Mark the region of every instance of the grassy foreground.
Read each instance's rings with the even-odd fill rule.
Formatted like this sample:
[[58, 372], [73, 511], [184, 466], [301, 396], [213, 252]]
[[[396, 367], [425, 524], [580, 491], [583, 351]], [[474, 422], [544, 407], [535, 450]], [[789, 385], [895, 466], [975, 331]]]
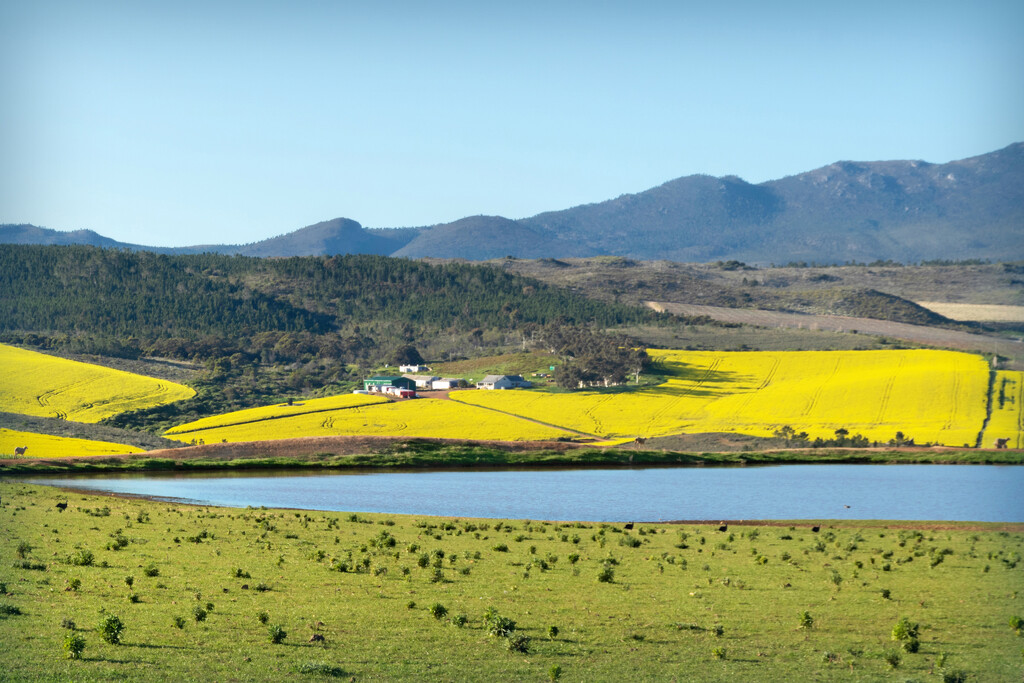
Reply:
[[[807, 521], [776, 526], [640, 525], [628, 532], [618, 525], [455, 519], [276, 510], [210, 508], [81, 494], [21, 483], [0, 483], [0, 588], [0, 680], [318, 680], [336, 677], [359, 680], [832, 680], [940, 680], [964, 671], [970, 680], [1018, 680], [1024, 672], [1024, 640], [1010, 625], [1013, 616], [1024, 616], [1022, 525], [938, 525], [874, 522], [823, 523], [816, 534]], [[909, 653], [890, 635], [901, 616], [919, 624], [918, 650]], [[118, 645], [103, 641], [96, 625], [111, 615], [125, 626]], [[86, 643], [79, 659], [68, 659], [63, 644], [80, 637]], [[488, 634], [507, 620], [516, 622], [508, 637]]]

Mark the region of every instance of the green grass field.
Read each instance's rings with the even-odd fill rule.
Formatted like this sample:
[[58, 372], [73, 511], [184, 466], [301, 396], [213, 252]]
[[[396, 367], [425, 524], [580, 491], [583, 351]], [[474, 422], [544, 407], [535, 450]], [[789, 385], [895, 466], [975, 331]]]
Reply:
[[[977, 681], [1019, 680], [1024, 672], [1024, 640], [1009, 624], [1024, 613], [1021, 525], [984, 525], [824, 522], [815, 534], [809, 522], [746, 526], [640, 524], [628, 533], [619, 525], [454, 519], [280, 510], [211, 508], [80, 494], [16, 482], [0, 483], [0, 584], [0, 680], [458, 680], [548, 680], [583, 681], [659, 680], [756, 681], [940, 680], [961, 671]], [[890, 635], [901, 616], [919, 624], [919, 650], [907, 652]], [[489, 607], [516, 625], [511, 638], [489, 635], [484, 619]], [[102, 641], [96, 625], [110, 615], [124, 624], [120, 645]], [[67, 659], [63, 645], [71, 635], [85, 639], [80, 660]], [[277, 624], [288, 636], [272, 644], [269, 630]], [[897, 669], [885, 659], [898, 653]]]

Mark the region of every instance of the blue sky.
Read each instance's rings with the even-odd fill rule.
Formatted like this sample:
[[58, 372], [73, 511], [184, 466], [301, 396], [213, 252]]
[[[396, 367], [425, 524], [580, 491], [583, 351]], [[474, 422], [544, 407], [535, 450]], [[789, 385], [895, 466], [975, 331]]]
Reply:
[[842, 160], [921, 159], [939, 163], [993, 151], [1024, 138], [1024, 2], [1008, 2], [648, 2], [223, 2], [61, 1], [0, 2], [0, 223], [28, 222], [60, 230], [91, 229], [117, 239], [161, 246], [252, 242], [341, 215], [372, 228], [428, 225], [477, 214], [523, 217], [647, 189], [679, 176], [735, 174], [753, 183], [783, 177]]

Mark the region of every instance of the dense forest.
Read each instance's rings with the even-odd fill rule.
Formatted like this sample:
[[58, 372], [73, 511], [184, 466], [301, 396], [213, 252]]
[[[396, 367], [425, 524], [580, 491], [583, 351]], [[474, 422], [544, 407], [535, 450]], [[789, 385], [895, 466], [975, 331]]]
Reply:
[[403, 345], [413, 344], [431, 359], [455, 358], [515, 343], [525, 344], [539, 327], [604, 329], [653, 320], [655, 314], [639, 307], [599, 302], [541, 282], [493, 268], [461, 263], [434, 265], [403, 259], [365, 255], [269, 259], [213, 254], [167, 255], [79, 246], [5, 245], [0, 251], [0, 340], [51, 350], [133, 358], [153, 356], [201, 363], [206, 370], [194, 383], [200, 396], [187, 407], [166, 407], [149, 416], [122, 417], [124, 426], [160, 423], [207, 411], [241, 407], [281, 394], [345, 388], [357, 379], [358, 368], [385, 362]]

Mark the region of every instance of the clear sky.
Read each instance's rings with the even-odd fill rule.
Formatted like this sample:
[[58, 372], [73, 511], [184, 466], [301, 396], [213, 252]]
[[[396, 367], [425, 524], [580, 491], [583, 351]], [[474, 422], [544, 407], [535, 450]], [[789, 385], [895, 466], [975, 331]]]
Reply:
[[939, 163], [989, 152], [1024, 139], [1024, 3], [1019, 0], [795, 2], [575, 1], [281, 1], [12, 0], [0, 3], [0, 223], [31, 223], [59, 230], [92, 229], [111, 238], [159, 246], [252, 242], [342, 215], [370, 227], [419, 227], [481, 213], [518, 218], [640, 191], [689, 174], [737, 175], [753, 183], [783, 177], [842, 160], [920, 159]]

